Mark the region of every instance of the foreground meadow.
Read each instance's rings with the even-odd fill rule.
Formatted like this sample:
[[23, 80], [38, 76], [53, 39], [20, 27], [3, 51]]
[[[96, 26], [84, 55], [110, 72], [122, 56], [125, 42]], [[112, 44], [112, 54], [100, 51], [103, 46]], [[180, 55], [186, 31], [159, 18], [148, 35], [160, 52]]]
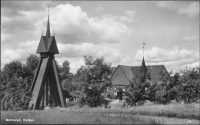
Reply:
[[[70, 112], [59, 110], [46, 110], [42, 111], [26, 111], [6, 112], [2, 112], [2, 119], [1, 117], [2, 124], [155, 124], [157, 123], [153, 120], [143, 120], [135, 117], [117, 116], [110, 116], [103, 113], [85, 112], [84, 111], [78, 112]], [[16, 121], [11, 121], [11, 120], [15, 120]]]
[[[199, 108], [199, 104], [192, 103], [194, 104], [181, 104], [159, 105], [151, 105], [132, 107], [123, 108], [119, 107], [111, 108], [90, 108], [86, 107], [82, 108], [78, 108], [77, 106], [73, 106], [68, 108], [57, 108], [45, 110], [25, 111], [3, 111], [1, 118], [1, 123], [6, 124], [199, 124], [199, 115], [200, 117]], [[17, 121], [7, 121], [11, 119], [15, 119]]]

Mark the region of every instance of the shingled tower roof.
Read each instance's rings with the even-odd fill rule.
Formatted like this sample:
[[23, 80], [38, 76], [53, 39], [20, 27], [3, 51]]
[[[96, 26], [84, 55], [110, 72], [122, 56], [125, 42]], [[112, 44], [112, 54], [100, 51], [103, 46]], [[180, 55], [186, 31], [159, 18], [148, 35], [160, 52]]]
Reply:
[[56, 41], [54, 36], [51, 36], [50, 31], [49, 15], [48, 14], [47, 28], [46, 32], [46, 36], [41, 36], [40, 42], [38, 46], [37, 52], [36, 53], [40, 54], [44, 53], [59, 54], [59, 52], [57, 46]]

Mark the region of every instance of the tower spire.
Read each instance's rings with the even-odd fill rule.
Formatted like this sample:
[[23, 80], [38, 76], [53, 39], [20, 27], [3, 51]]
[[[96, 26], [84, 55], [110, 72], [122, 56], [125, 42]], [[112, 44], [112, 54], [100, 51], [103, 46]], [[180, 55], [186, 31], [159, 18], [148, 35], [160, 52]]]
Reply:
[[142, 68], [145, 74], [147, 73], [147, 68], [145, 64], [144, 55], [144, 47], [145, 43], [143, 41], [143, 57], [142, 64]]
[[144, 47], [145, 43], [143, 41], [143, 59], [144, 57]]
[[49, 3], [48, 6], [48, 19], [47, 24], [46, 37], [49, 38], [51, 36], [50, 31], [49, 16]]

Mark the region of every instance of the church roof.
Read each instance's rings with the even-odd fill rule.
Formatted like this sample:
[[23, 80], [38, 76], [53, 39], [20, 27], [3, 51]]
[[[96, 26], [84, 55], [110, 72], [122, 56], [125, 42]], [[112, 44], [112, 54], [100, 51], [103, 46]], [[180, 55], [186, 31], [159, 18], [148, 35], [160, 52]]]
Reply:
[[114, 73], [117, 67], [109, 67], [111, 68], [111, 72]]
[[127, 66], [119, 65], [119, 66], [122, 70], [130, 82], [131, 80], [132, 82], [132, 80], [134, 77], [131, 67], [132, 66]]
[[[150, 74], [151, 78], [151, 82], [154, 83], [158, 81], [159, 81], [160, 77], [160, 74], [159, 73], [163, 70], [167, 71], [166, 70], [164, 66], [165, 65], [150, 65], [145, 67], [147, 68], [147, 69]], [[135, 75], [138, 73], [141, 66], [129, 66], [119, 65], [118, 68], [121, 68], [123, 72], [129, 81], [132, 81]], [[113, 67], [113, 69], [115, 68], [116, 70], [116, 67]], [[113, 74], [115, 73], [114, 71]]]
[[147, 69], [150, 74], [151, 78], [151, 80], [153, 83], [157, 82], [160, 78], [161, 77], [159, 73], [163, 70], [166, 71], [165, 67], [163, 66], [165, 65], [150, 65], [152, 66], [147, 66]]
[[108, 78], [111, 78], [112, 77], [112, 73], [113, 75], [117, 67], [110, 67], [111, 71], [111, 75], [108, 76]]
[[[148, 65], [150, 66], [146, 66], [147, 70], [147, 72], [149, 72], [151, 77], [151, 81], [154, 83], [158, 81], [159, 81], [160, 77], [160, 74], [159, 73], [163, 70], [167, 71], [166, 70], [164, 66], [165, 65]], [[134, 66], [133, 68], [132, 66], [132, 71], [134, 75], [137, 73], [138, 73], [140, 66]]]

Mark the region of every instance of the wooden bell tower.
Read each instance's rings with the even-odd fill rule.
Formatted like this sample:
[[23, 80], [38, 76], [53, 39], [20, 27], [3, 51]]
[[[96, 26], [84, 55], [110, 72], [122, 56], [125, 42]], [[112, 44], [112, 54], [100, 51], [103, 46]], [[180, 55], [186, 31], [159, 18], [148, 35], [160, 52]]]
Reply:
[[54, 54], [59, 54], [55, 38], [55, 36], [51, 36], [50, 32], [49, 17], [48, 15], [47, 29], [46, 32], [46, 36], [41, 36], [40, 42], [38, 46], [37, 51], [36, 53], [40, 54], [40, 61], [38, 66], [37, 71], [34, 78], [31, 89], [32, 93], [32, 96], [30, 101], [28, 107], [29, 110], [40, 109], [44, 109], [45, 106], [59, 106], [63, 107], [65, 106], [65, 102], [63, 96], [62, 88], [60, 82], [56, 64]]

